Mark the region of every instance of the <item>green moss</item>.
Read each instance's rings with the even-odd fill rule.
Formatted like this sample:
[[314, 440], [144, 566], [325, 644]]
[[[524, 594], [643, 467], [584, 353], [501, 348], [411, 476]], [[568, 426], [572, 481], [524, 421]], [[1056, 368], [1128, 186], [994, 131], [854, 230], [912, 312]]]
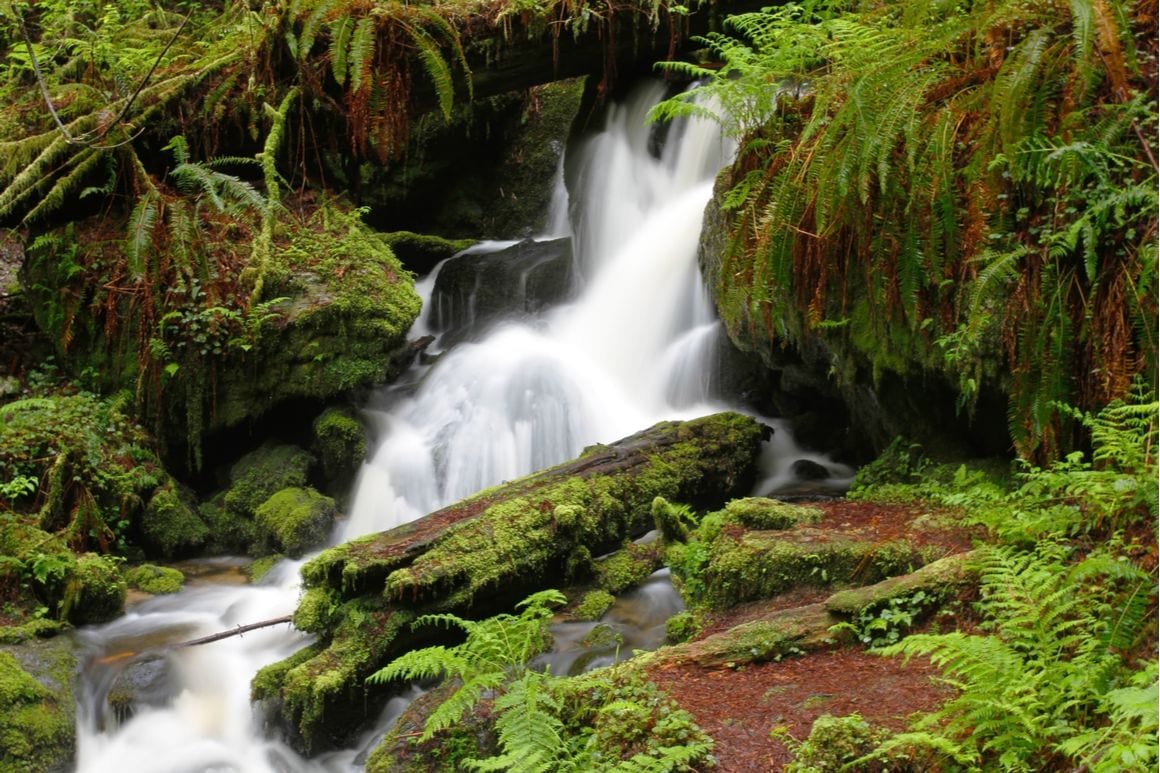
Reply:
[[596, 562], [596, 582], [599, 587], [613, 594], [618, 594], [641, 584], [654, 572], [661, 567], [662, 546], [658, 541], [647, 544], [630, 543], [620, 550], [607, 557]]
[[152, 552], [166, 558], [188, 555], [204, 545], [209, 535], [209, 529], [199, 515], [180, 496], [177, 486], [171, 481], [156, 490], [149, 501], [142, 518], [141, 527], [145, 546]]
[[67, 582], [61, 606], [61, 614], [75, 625], [82, 625], [106, 622], [118, 616], [123, 612], [127, 591], [127, 584], [117, 564], [106, 557], [91, 552], [77, 557]]
[[251, 682], [251, 701], [258, 701], [278, 698], [281, 694], [281, 690], [287, 674], [292, 670], [318, 656], [325, 648], [319, 644], [312, 644], [301, 649], [288, 657], [260, 669]]
[[[408, 611], [393, 611], [374, 599], [362, 599], [346, 603], [338, 615], [340, 622], [328, 647], [282, 671], [279, 694], [284, 704], [284, 714], [298, 730], [305, 750], [317, 749], [346, 740], [364, 719], [364, 680], [393, 656], [392, 646], [400, 630], [408, 627], [415, 615]], [[274, 686], [276, 672], [264, 672], [260, 672], [262, 696], [270, 693]]]
[[245, 570], [252, 584], [257, 583], [261, 581], [279, 561], [284, 560], [285, 556], [278, 554], [266, 556], [257, 559], [247, 566]]
[[265, 445], [242, 457], [230, 470], [231, 485], [224, 494], [223, 505], [233, 513], [246, 517], [252, 517], [259, 506], [280, 489], [306, 486], [308, 473], [315, 460], [309, 453], [295, 446], [287, 445]]
[[293, 618], [294, 625], [300, 630], [310, 633], [321, 633], [327, 631], [331, 626], [340, 602], [331, 590], [324, 588], [309, 588], [303, 595], [294, 613]]
[[674, 644], [688, 641], [694, 637], [700, 632], [702, 625], [696, 614], [688, 609], [671, 616], [665, 623], [666, 637], [668, 642]]
[[799, 530], [791, 538], [779, 536], [777, 532], [736, 532], [727, 529], [710, 545], [708, 563], [703, 569], [704, 599], [713, 608], [726, 608], [744, 601], [772, 597], [799, 586], [825, 586], [839, 582], [872, 583], [888, 576], [904, 573], [921, 564], [922, 556], [907, 542], [868, 543], [835, 538], [821, 531]]
[[224, 506], [224, 496], [220, 494], [209, 501], [202, 503], [198, 509], [199, 516], [208, 526], [210, 533], [206, 548], [211, 552], [240, 554], [248, 552], [255, 539], [255, 525], [252, 517], [235, 513]]
[[786, 530], [798, 524], [815, 524], [821, 521], [822, 512], [819, 508], [802, 505], [794, 505], [767, 498], [751, 497], [730, 501], [723, 510], [724, 521], [738, 524], [750, 529], [761, 530]]
[[602, 590], [594, 590], [585, 594], [581, 600], [572, 611], [572, 615], [578, 620], [587, 621], [596, 621], [615, 603], [615, 597], [609, 592]]
[[18, 660], [7, 652], [0, 651], [0, 770], [13, 772], [52, 769], [67, 764], [71, 756], [74, 739], [74, 709], [67, 689], [62, 693], [50, 689], [24, 670]]
[[314, 439], [312, 448], [320, 461], [324, 475], [331, 481], [349, 481], [355, 474], [365, 458], [367, 447], [365, 432], [361, 424], [348, 410], [333, 407], [325, 410], [314, 422], [313, 427]]
[[334, 500], [320, 494], [312, 488], [294, 488], [283, 489], [275, 493], [256, 509], [255, 517], [259, 542], [269, 548], [296, 558], [326, 541], [333, 527], [336, 511]]
[[424, 273], [440, 261], [449, 257], [475, 244], [475, 239], [448, 239], [440, 236], [416, 233], [409, 231], [394, 231], [382, 234], [383, 239], [403, 264], [420, 273]]
[[687, 539], [689, 527], [695, 524], [695, 517], [689, 506], [670, 503], [664, 498], [659, 496], [653, 499], [652, 508], [652, 515], [655, 526], [665, 541], [671, 542], [675, 541], [683, 542]]
[[144, 592], [157, 595], [177, 593], [182, 587], [186, 577], [178, 570], [173, 568], [156, 566], [151, 564], [144, 564], [128, 569], [125, 574], [125, 579], [130, 586]]

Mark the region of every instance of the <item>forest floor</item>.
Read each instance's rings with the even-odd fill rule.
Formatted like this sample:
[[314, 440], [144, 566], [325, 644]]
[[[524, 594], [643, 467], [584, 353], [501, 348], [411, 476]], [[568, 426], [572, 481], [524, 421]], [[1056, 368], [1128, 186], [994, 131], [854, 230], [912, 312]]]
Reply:
[[[693, 715], [700, 727], [714, 739], [718, 772], [779, 771], [792, 759], [792, 750], [769, 733], [780, 726], [797, 740], [805, 740], [815, 719], [824, 714], [839, 716], [858, 713], [871, 724], [898, 731], [907, 727], [910, 715], [933, 710], [952, 695], [950, 688], [937, 681], [938, 670], [919, 657], [904, 665], [901, 658], [888, 658], [854, 645], [774, 662], [710, 668], [694, 664], [666, 664], [650, 671], [648, 677]], [[914, 530], [915, 519], [930, 515], [929, 508], [838, 500], [821, 505], [827, 511], [822, 523], [883, 541], [906, 537], [920, 545], [936, 544], [952, 554], [971, 548], [971, 535], [963, 529]], [[791, 609], [822, 601], [834, 592], [832, 588], [801, 588], [774, 598], [738, 606], [714, 619], [701, 636], [719, 632], [778, 609]]]

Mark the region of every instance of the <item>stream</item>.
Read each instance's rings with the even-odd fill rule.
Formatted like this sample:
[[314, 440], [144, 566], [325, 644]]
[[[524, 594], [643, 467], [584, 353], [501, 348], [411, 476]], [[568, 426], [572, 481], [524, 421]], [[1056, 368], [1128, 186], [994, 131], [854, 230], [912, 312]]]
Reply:
[[[484, 488], [572, 458], [591, 443], [614, 441], [664, 419], [690, 418], [733, 407], [716, 393], [715, 361], [723, 333], [700, 277], [696, 256], [704, 209], [711, 196], [714, 175], [731, 159], [733, 148], [709, 121], [678, 122], [668, 128], [661, 144], [645, 121], [647, 110], [665, 95], [662, 84], [649, 82], [609, 109], [605, 129], [567, 149], [575, 172], [570, 201], [560, 178], [548, 238], [572, 235], [572, 293], [562, 302], [510, 316], [464, 335], [448, 335], [446, 319], [470, 317], [474, 309], [447, 308], [457, 300], [435, 296], [437, 270], [418, 283], [425, 308], [412, 333], [437, 335], [432, 354], [374, 397], [364, 410], [377, 444], [356, 479], [348, 518], [335, 530], [334, 543], [405, 523]], [[176, 595], [147, 599], [110, 624], [78, 631], [86, 655], [77, 694], [78, 772], [229, 771], [239, 773], [360, 770], [366, 754], [414, 694], [397, 696], [352, 747], [305, 759], [276, 737], [248, 696], [252, 675], [312, 640], [284, 624], [202, 646], [167, 650], [150, 658], [131, 654], [291, 613], [299, 600], [298, 561], [283, 561], [256, 585], [237, 582], [237, 560], [202, 562], [203, 572]], [[680, 609], [680, 602], [663, 572], [623, 599], [600, 621], [615, 630], [624, 652], [660, 645], [664, 620]], [[839, 485], [852, 471], [797, 447], [781, 422], [766, 419], [776, 430], [763, 457], [765, 476], [759, 494], [792, 483], [791, 464], [803, 458], [827, 467]], [[556, 625], [557, 647], [546, 657], [555, 674], [602, 665], [619, 653], [584, 651], [576, 644], [594, 624]], [[478, 255], [512, 248], [513, 243], [489, 243], [472, 249]]]

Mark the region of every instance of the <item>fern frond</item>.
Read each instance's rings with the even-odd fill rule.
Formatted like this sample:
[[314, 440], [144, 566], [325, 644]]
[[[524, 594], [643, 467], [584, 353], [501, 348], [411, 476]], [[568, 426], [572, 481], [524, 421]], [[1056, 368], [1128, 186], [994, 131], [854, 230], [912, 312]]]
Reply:
[[152, 248], [153, 231], [158, 211], [158, 197], [154, 191], [149, 191], [142, 196], [130, 214], [125, 247], [129, 270], [132, 276], [139, 278], [147, 272], [147, 260]]
[[364, 16], [358, 20], [351, 36], [349, 52], [346, 58], [349, 70], [350, 91], [358, 93], [370, 84], [372, 72], [372, 64], [375, 51], [376, 23], [374, 18], [370, 16]]
[[353, 32], [355, 28], [355, 20], [349, 15], [343, 14], [330, 25], [330, 40], [328, 49], [332, 76], [340, 86], [345, 85], [348, 75], [348, 56]]

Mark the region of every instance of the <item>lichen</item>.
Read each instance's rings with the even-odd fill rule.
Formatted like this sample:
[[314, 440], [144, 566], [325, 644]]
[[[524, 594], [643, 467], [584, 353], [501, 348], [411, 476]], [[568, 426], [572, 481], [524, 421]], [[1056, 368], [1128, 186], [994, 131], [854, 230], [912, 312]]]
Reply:
[[263, 548], [298, 558], [307, 551], [324, 543], [333, 529], [336, 511], [334, 499], [320, 494], [312, 488], [291, 487], [278, 491], [255, 509], [255, 517], [258, 539]]
[[143, 592], [156, 595], [176, 593], [182, 588], [185, 578], [181, 571], [170, 567], [162, 567], [150, 564], [143, 564], [132, 568], [125, 572], [125, 579], [129, 585]]

